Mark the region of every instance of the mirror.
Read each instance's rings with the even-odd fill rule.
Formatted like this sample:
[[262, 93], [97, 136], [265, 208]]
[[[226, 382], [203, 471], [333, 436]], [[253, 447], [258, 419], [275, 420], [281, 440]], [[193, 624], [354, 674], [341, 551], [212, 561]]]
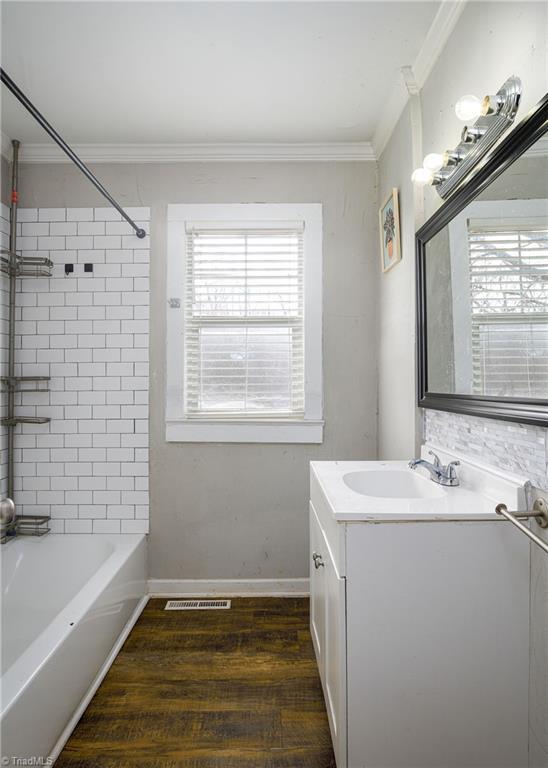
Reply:
[[444, 205], [417, 234], [419, 365], [419, 405], [538, 424], [548, 423], [548, 137], [546, 119], [547, 107], [545, 99], [504, 141], [472, 179]]

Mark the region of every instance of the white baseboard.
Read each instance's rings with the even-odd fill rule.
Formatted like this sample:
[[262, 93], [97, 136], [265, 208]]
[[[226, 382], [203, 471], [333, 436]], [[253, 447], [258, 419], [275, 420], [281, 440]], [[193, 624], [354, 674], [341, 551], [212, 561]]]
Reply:
[[153, 579], [148, 580], [148, 592], [151, 597], [197, 597], [212, 596], [235, 597], [257, 596], [264, 597], [284, 597], [309, 596], [309, 578], [283, 579], [223, 579], [217, 580], [195, 579]]
[[97, 675], [72, 716], [52, 750], [48, 758], [53, 765], [72, 733], [77, 724], [103, 680], [140, 615], [144, 609], [149, 599], [149, 595], [145, 595], [140, 600], [130, 618], [126, 624]]

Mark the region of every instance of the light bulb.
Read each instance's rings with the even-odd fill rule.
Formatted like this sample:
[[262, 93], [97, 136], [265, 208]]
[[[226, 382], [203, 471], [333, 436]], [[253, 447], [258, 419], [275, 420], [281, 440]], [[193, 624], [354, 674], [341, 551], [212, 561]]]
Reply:
[[423, 168], [433, 172], [439, 171], [443, 167], [444, 163], [444, 155], [437, 153], [430, 153], [425, 156], [423, 162]]
[[424, 186], [431, 183], [433, 179], [432, 171], [426, 168], [422, 167], [415, 170], [412, 174], [411, 178], [412, 182], [420, 186]]
[[470, 94], [461, 97], [457, 102], [455, 106], [455, 113], [458, 118], [463, 121], [467, 121], [476, 120], [482, 113], [482, 103], [480, 99], [474, 95]]

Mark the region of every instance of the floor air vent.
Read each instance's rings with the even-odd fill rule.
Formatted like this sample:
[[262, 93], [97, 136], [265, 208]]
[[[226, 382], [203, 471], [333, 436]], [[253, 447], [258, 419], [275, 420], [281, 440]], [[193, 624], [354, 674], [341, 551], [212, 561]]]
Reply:
[[224, 600], [168, 600], [165, 606], [165, 610], [208, 610], [231, 609], [231, 600], [222, 599]]

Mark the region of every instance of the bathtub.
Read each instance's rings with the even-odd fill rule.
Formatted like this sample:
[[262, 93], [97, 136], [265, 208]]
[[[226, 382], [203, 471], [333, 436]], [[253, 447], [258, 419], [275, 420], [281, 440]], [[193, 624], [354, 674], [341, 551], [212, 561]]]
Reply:
[[56, 758], [146, 602], [146, 541], [143, 535], [49, 535], [42, 538], [19, 538], [2, 546], [2, 663], [0, 685], [0, 711], [1, 751], [3, 759], [15, 757], [41, 759], [43, 765]]

